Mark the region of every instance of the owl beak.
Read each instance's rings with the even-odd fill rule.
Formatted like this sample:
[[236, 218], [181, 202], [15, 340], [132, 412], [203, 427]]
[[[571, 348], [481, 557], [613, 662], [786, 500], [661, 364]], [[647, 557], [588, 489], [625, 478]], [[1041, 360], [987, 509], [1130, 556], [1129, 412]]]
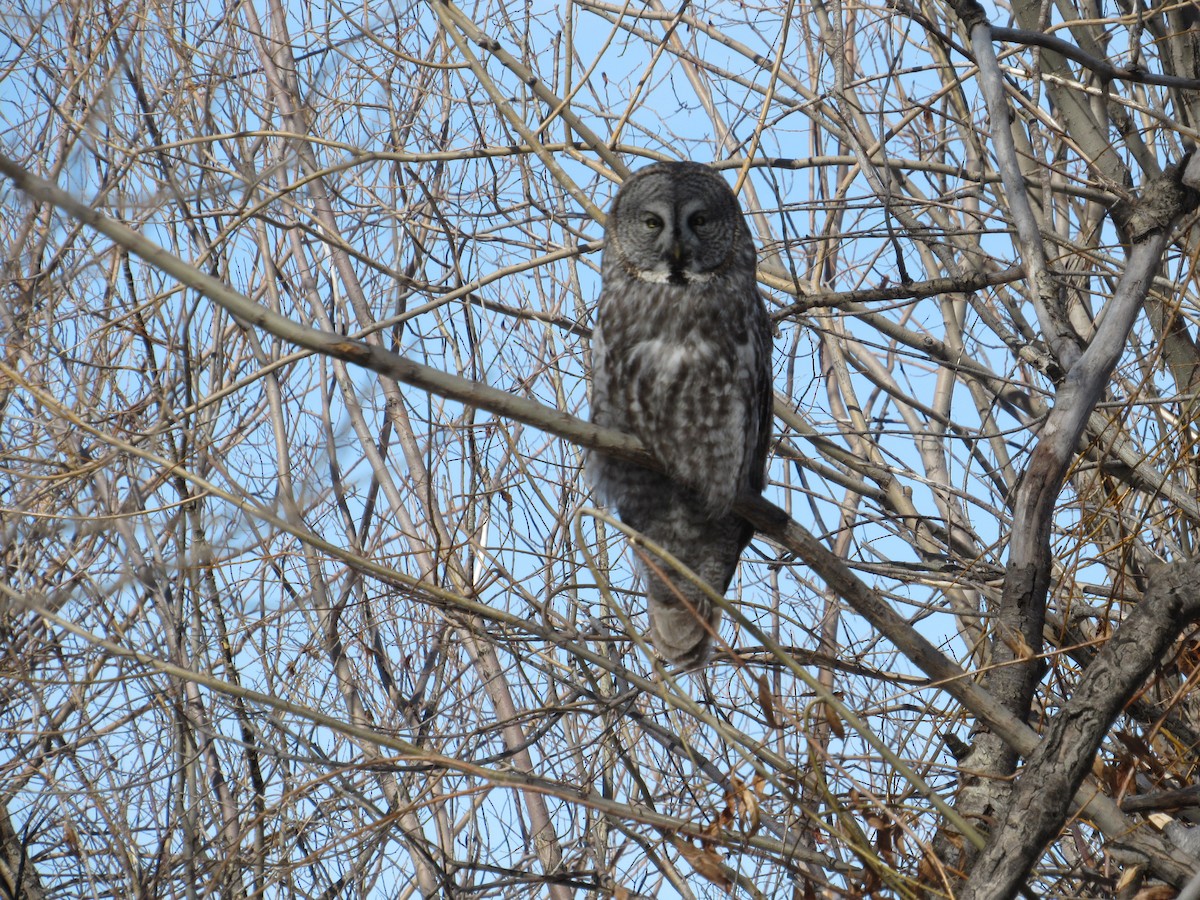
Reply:
[[672, 241], [670, 249], [670, 255], [672, 262], [676, 265], [681, 265], [685, 260], [685, 252], [681, 241], [677, 238]]

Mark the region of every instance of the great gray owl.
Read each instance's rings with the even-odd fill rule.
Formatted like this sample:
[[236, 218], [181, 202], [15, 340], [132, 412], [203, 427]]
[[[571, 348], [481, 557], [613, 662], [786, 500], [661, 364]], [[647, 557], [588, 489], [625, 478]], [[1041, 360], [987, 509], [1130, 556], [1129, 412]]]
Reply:
[[[597, 320], [592, 342], [592, 422], [636, 435], [671, 477], [595, 453], [589, 459], [589, 477], [603, 500], [616, 508], [623, 521], [672, 553], [721, 594], [726, 591], [754, 529], [730, 510], [740, 491], [762, 492], [771, 423], [771, 331], [765, 305], [755, 283], [756, 258], [751, 235], [734, 193], [722, 178], [701, 163], [658, 163], [638, 171], [619, 188], [608, 215]], [[662, 655], [685, 668], [703, 662], [721, 613], [697, 587], [656, 559], [665, 581], [644, 564], [640, 567], [648, 596], [651, 640]]]

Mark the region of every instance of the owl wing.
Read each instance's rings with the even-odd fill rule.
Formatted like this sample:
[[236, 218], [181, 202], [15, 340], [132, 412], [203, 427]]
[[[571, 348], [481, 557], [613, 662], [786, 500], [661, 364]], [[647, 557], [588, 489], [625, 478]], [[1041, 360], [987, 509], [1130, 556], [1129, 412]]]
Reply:
[[755, 493], [761, 493], [765, 488], [766, 464], [773, 432], [773, 376], [771, 360], [772, 336], [770, 321], [766, 314], [765, 307], [759, 325], [753, 332], [759, 348], [759, 363], [756, 374], [755, 397], [755, 409], [750, 413], [754, 418], [754, 426], [748, 435], [747, 450], [749, 457], [749, 486]]

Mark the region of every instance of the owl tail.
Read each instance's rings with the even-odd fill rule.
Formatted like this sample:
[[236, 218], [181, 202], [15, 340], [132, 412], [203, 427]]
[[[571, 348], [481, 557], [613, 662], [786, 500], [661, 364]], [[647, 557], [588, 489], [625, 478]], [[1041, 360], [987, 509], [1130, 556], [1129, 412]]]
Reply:
[[[721, 609], [712, 602], [704, 591], [665, 562], [648, 554], [640, 566], [647, 591], [651, 641], [659, 653], [680, 668], [691, 668], [704, 662], [708, 655], [711, 641], [721, 619]], [[656, 540], [720, 594], [724, 594], [735, 572], [738, 560], [751, 535], [750, 527], [735, 515], [707, 522], [700, 528], [689, 528], [686, 543], [676, 546], [664, 540]], [[677, 526], [670, 537], [677, 539], [681, 536]], [[647, 532], [646, 536], [655, 541], [655, 534]]]
[[648, 573], [648, 603], [651, 641], [659, 653], [678, 667], [686, 669], [700, 665], [707, 659], [713, 634], [718, 627], [722, 612], [692, 584], [685, 585], [673, 577], [668, 585]]

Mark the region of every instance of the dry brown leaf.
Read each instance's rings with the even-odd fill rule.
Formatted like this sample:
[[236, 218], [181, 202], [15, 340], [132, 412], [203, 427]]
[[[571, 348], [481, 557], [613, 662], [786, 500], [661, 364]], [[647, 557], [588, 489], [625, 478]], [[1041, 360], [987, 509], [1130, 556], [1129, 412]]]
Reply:
[[1132, 753], [1136, 761], [1149, 767], [1152, 772], [1158, 775], [1165, 775], [1166, 771], [1150, 746], [1140, 737], [1124, 730], [1119, 730], [1113, 733], [1117, 739]]
[[822, 704], [826, 721], [832, 733], [840, 740], [845, 738], [845, 729], [841, 718], [832, 705], [826, 703]]
[[1116, 885], [1116, 892], [1118, 893], [1130, 887], [1140, 876], [1140, 866], [1134, 865], [1126, 868], [1122, 873]]
[[732, 890], [733, 883], [727, 874], [719, 855], [712, 846], [697, 847], [689, 841], [674, 836], [671, 841], [696, 872], [728, 893]]
[[739, 781], [737, 784], [739, 789], [737, 794], [738, 808], [743, 813], [742, 830], [748, 834], [754, 834], [758, 830], [760, 823], [760, 812], [757, 792], [749, 786]]
[[897, 829], [894, 824], [885, 822], [875, 817], [881, 824], [872, 826], [877, 829], [875, 844], [876, 849], [880, 857], [886, 861], [890, 866], [894, 866], [896, 861], [895, 848], [895, 838]]
[[726, 805], [717, 818], [704, 827], [702, 834], [704, 838], [710, 840], [716, 840], [719, 836], [721, 830], [730, 826], [734, 820], [734, 814], [731, 806]]
[[1167, 885], [1157, 885], [1148, 887], [1142, 889], [1134, 896], [1134, 900], [1173, 900], [1177, 895], [1177, 889]]
[[782, 727], [774, 712], [774, 702], [770, 687], [764, 675], [758, 675], [756, 680], [757, 684], [757, 692], [761, 710], [768, 727], [774, 729], [781, 729]]

